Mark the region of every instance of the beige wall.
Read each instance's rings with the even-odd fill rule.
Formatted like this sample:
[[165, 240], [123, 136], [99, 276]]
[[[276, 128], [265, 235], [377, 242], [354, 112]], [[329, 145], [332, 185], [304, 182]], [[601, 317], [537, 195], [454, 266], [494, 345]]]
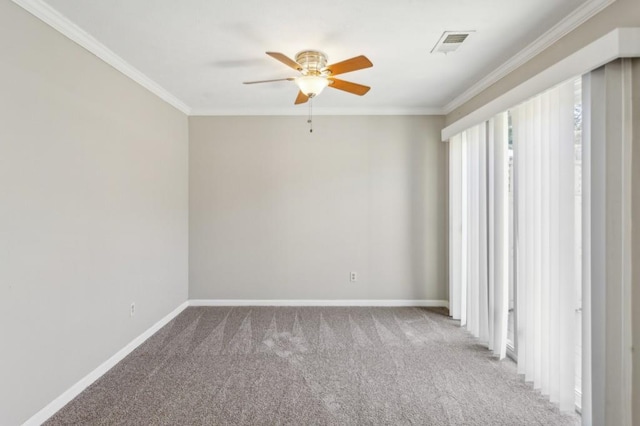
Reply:
[[448, 125], [458, 120], [529, 79], [555, 63], [618, 27], [640, 27], [640, 0], [616, 0], [614, 3], [568, 34], [538, 55], [447, 115], [446, 124]]
[[[187, 299], [188, 157], [188, 126], [187, 117], [9, 1], [0, 1], [0, 249], [0, 425], [16, 425], [26, 420], [172, 310]], [[136, 302], [137, 314], [129, 317], [130, 302]]]
[[[190, 299], [446, 299], [446, 145], [440, 142], [439, 133], [443, 125], [443, 117], [409, 116], [319, 116], [314, 119], [314, 132], [310, 135], [305, 117], [190, 117]], [[349, 283], [349, 271], [358, 272], [358, 282]]]

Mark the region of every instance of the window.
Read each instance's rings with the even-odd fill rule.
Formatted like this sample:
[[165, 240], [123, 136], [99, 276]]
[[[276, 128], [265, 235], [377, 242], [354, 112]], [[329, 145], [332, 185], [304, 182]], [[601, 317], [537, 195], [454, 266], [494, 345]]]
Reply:
[[517, 360], [519, 373], [564, 410], [580, 407], [581, 369], [581, 171], [581, 94], [579, 80], [562, 84], [450, 139], [450, 288], [452, 316], [501, 357], [507, 353]]

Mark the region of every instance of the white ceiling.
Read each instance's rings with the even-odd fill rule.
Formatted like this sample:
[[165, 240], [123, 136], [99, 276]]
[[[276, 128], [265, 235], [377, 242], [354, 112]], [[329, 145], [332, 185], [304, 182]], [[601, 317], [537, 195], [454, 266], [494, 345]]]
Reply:
[[[372, 90], [363, 98], [329, 88], [314, 100], [314, 110], [346, 113], [352, 111], [421, 113], [438, 111], [483, 77], [497, 68], [582, 4], [585, 0], [345, 0], [300, 1], [282, 0], [182, 0], [44, 0], [50, 6], [186, 105], [195, 114], [306, 113], [307, 107], [292, 105], [298, 91], [292, 81], [257, 85], [242, 85], [243, 81], [288, 77], [295, 75], [294, 71], [264, 54], [265, 51], [278, 51], [292, 57], [300, 50], [319, 49], [328, 54], [330, 64], [364, 53], [373, 63], [373, 68], [342, 75], [343, 79], [371, 86]], [[457, 51], [448, 55], [429, 53], [444, 30], [476, 30]]]

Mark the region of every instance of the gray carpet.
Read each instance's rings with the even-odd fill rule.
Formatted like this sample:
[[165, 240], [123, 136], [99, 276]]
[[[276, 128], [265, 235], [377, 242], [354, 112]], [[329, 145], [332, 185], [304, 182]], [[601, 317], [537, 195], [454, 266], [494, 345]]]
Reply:
[[476, 425], [573, 425], [579, 423], [579, 416], [563, 414], [516, 374], [515, 364], [509, 360], [498, 361], [450, 318], [421, 308], [193, 307], [187, 309], [50, 419], [48, 425], [82, 424], [179, 425]]

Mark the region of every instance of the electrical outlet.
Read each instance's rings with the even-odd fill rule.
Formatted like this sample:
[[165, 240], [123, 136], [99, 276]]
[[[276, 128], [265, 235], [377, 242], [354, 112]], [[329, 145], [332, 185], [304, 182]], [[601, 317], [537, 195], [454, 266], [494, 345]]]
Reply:
[[132, 318], [135, 314], [135, 303], [131, 303], [130, 310], [130, 315]]
[[357, 273], [355, 272], [350, 272], [350, 281], [352, 282], [356, 282], [357, 280]]

